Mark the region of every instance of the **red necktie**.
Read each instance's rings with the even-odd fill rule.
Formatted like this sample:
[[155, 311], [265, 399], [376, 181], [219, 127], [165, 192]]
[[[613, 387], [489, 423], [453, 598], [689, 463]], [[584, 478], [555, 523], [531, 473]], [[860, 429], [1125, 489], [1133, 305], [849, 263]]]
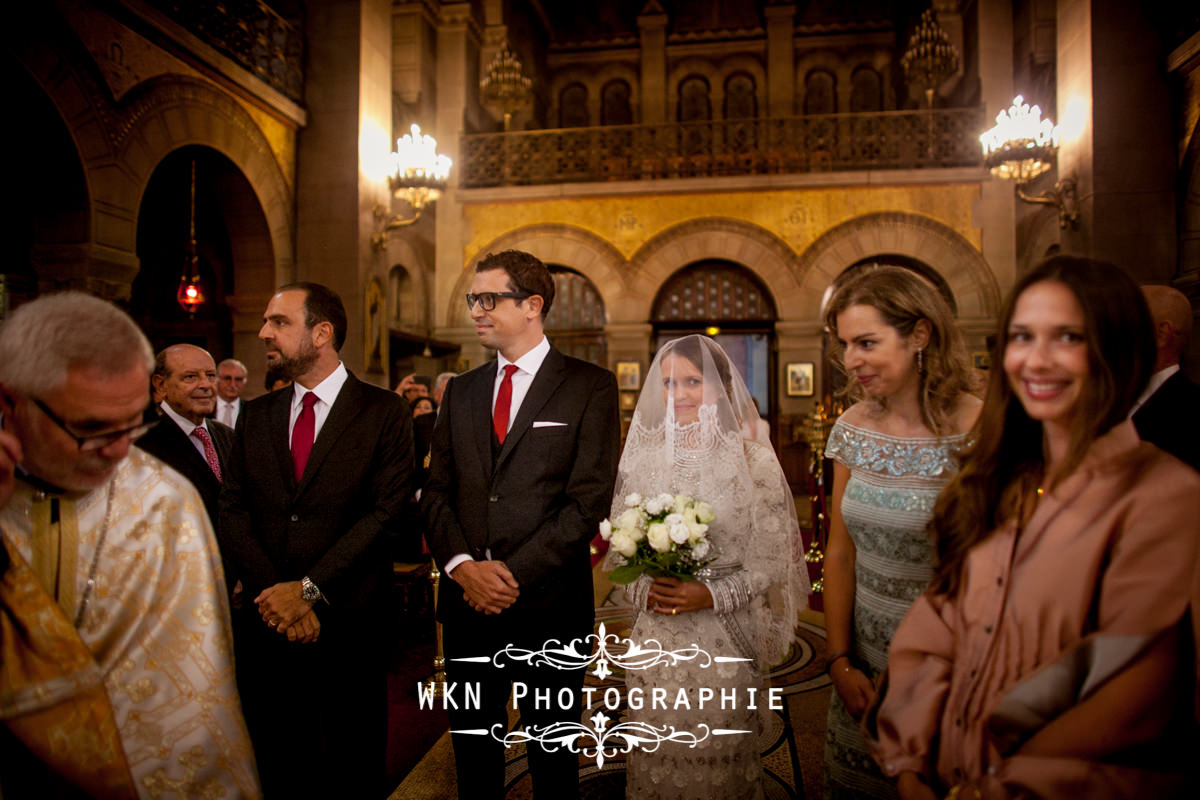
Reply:
[[512, 395], [512, 375], [519, 368], [514, 364], [505, 365], [505, 373], [496, 398], [493, 415], [493, 427], [499, 443], [503, 444], [508, 427]]
[[308, 392], [302, 398], [302, 408], [293, 428], [291, 447], [295, 478], [298, 484], [302, 477], [313, 446], [315, 426], [315, 415], [313, 408], [318, 399], [314, 392]]
[[222, 474], [218, 457], [211, 439], [206, 429], [201, 426], [197, 426], [193, 430], [191, 435], [198, 439], [203, 445], [205, 458], [210, 468], [213, 472], [218, 482], [222, 482]]

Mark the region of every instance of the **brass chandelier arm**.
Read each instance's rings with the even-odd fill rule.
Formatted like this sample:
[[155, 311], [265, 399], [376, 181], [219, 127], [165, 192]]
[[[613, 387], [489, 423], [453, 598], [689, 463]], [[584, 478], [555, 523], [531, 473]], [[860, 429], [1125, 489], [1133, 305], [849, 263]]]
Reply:
[[1061, 180], [1051, 189], [1039, 195], [1031, 195], [1025, 192], [1023, 184], [1019, 183], [1015, 186], [1017, 195], [1024, 203], [1051, 205], [1058, 209], [1059, 227], [1063, 229], [1076, 227], [1078, 220], [1078, 207], [1076, 189], [1076, 182], [1071, 176]]
[[410, 219], [390, 214], [389, 210], [382, 204], [376, 204], [372, 210], [376, 219], [380, 224], [371, 236], [372, 248], [378, 252], [385, 250], [387, 245], [387, 234], [391, 231], [413, 225], [421, 218], [422, 207], [414, 207], [414, 214]]

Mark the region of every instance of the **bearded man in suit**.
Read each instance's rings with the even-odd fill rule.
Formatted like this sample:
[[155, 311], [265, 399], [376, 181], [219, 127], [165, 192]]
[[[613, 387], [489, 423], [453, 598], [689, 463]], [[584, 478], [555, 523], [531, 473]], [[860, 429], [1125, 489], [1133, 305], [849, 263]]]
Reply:
[[[522, 722], [529, 730], [562, 721], [579, 721], [583, 672], [509, 663], [504, 668], [453, 659], [494, 655], [508, 644], [539, 650], [554, 638], [565, 644], [590, 635], [595, 614], [588, 544], [609, 512], [619, 452], [618, 392], [611, 371], [564, 355], [550, 345], [542, 329], [555, 295], [553, 280], [545, 266], [528, 252], [508, 251], [486, 256], [478, 265], [467, 303], [480, 343], [499, 352], [496, 360], [452, 379], [447, 386], [433, 434], [430, 474], [421, 496], [432, 550], [443, 571], [458, 587], [443, 592], [438, 612], [444, 626], [448, 681], [481, 685], [481, 708], [450, 711], [452, 730], [506, 728], [506, 705], [511, 681], [524, 682], [530, 690], [551, 690], [549, 708], [521, 701]], [[498, 798], [504, 794], [504, 748], [491, 736], [453, 735], [460, 798]], [[527, 748], [536, 798], [571, 798], [578, 793], [578, 755], [563, 748], [551, 753], [533, 741]], [[560, 704], [562, 688], [574, 701]]]
[[266, 346], [268, 366], [294, 380], [292, 391], [279, 391], [246, 403], [238, 420], [236, 444], [221, 497], [220, 537], [242, 580], [252, 624], [240, 626], [236, 643], [239, 683], [266, 796], [383, 797], [386, 726], [387, 595], [392, 573], [386, 542], [407, 497], [413, 461], [410, 415], [400, 397], [351, 376], [338, 356], [347, 328], [345, 308], [337, 294], [317, 283], [285, 285], [270, 299], [259, 336]]

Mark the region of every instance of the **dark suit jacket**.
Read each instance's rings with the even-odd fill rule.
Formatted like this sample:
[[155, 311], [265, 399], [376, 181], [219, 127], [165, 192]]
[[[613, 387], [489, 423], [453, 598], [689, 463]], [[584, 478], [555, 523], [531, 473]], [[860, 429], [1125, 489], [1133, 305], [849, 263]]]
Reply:
[[[158, 424], [134, 444], [161, 460], [179, 472], [193, 484], [199, 492], [212, 522], [215, 528], [219, 517], [219, 499], [221, 484], [191, 440], [173, 419], [163, 413]], [[227, 471], [232, 455], [235, 435], [232, 429], [210, 418], [206, 424], [223, 472]]]
[[275, 392], [246, 403], [238, 419], [238, 434], [222, 493], [219, 533], [224, 549], [236, 562], [249, 599], [273, 584], [309, 576], [331, 603], [317, 610], [323, 629], [333, 621], [373, 609], [391, 580], [391, 561], [386, 552], [387, 536], [408, 496], [413, 463], [411, 419], [402, 400], [393, 393], [362, 382], [349, 374], [317, 437], [300, 482], [294, 478], [287, 428], [293, 391]]
[[1193, 383], [1180, 371], [1171, 376], [1143, 405], [1132, 417], [1141, 438], [1170, 453], [1200, 471], [1200, 387]]
[[[449, 381], [433, 433], [430, 472], [422, 496], [431, 548], [440, 565], [462, 552], [482, 561], [489, 548], [494, 559], [504, 561], [520, 585], [520, 599], [499, 617], [532, 621], [544, 629], [590, 623], [594, 609], [588, 544], [597, 532], [599, 522], [609, 514], [619, 452], [619, 418], [616, 380], [610, 371], [564, 355], [552, 348], [534, 379], [502, 446], [493, 458], [491, 404], [497, 367], [495, 360]], [[439, 614], [444, 621], [479, 622], [482, 615], [468, 608], [459, 590], [440, 593]]]

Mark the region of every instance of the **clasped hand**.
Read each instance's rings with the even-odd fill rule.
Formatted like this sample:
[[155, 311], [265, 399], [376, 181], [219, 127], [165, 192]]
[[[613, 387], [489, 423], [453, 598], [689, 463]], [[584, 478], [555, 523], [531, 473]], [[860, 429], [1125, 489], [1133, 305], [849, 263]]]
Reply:
[[648, 608], [661, 614], [672, 615], [700, 610], [713, 607], [713, 600], [710, 592], [706, 585], [696, 580], [685, 581], [669, 577], [660, 577], [653, 581], [647, 599]]
[[301, 584], [298, 580], [276, 584], [262, 591], [254, 600], [263, 621], [271, 628], [282, 635], [286, 635], [289, 641], [303, 643], [315, 642], [319, 636], [320, 624], [316, 614], [312, 609], [313, 602], [304, 600], [301, 595]]
[[519, 595], [519, 584], [503, 562], [497, 561], [479, 561], [467, 560], [456, 566], [450, 576], [464, 591], [464, 599], [474, 610], [489, 614], [498, 614], [515, 603]]

